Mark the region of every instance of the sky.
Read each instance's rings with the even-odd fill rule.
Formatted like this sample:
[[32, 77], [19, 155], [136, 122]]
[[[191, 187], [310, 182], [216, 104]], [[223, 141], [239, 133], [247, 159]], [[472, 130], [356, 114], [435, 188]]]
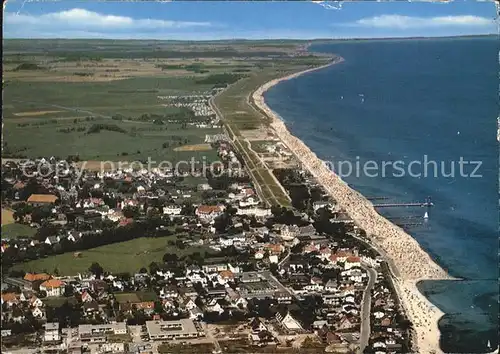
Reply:
[[374, 38], [383, 37], [443, 36], [489, 34], [498, 33], [498, 27], [495, 21], [496, 11], [493, 1], [458, 0], [450, 2], [390, 1], [386, 2], [372, 1], [344, 2], [303, 1], [245, 2], [215, 1], [166, 1], [160, 2], [138, 1], [52, 1], [8, 0], [4, 10], [3, 38], [89, 38], [199, 40], [245, 38], [250, 39]]

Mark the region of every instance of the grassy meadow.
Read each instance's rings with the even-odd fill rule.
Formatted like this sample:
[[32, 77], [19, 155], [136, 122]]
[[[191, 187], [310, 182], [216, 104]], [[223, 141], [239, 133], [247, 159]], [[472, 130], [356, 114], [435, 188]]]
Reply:
[[2, 221], [1, 231], [2, 239], [7, 239], [26, 238], [30, 238], [34, 236], [36, 232], [36, 229], [31, 227], [27, 225], [17, 223], [3, 224], [3, 216]]
[[189, 247], [182, 250], [173, 245], [169, 245], [168, 241], [175, 240], [175, 235], [170, 237], [152, 238], [139, 238], [132, 240], [103, 246], [87, 250], [81, 251], [80, 257], [75, 257], [74, 251], [14, 265], [12, 269], [21, 269], [27, 272], [47, 272], [51, 273], [57, 268], [60, 275], [74, 275], [78, 273], [87, 272], [89, 267], [93, 262], [97, 262], [107, 271], [116, 273], [123, 272], [128, 272], [133, 273], [138, 271], [143, 267], [148, 267], [151, 262], [156, 262], [163, 263], [162, 258], [165, 253], [175, 253], [179, 256], [190, 254], [196, 252], [204, 253], [207, 249], [206, 247]]

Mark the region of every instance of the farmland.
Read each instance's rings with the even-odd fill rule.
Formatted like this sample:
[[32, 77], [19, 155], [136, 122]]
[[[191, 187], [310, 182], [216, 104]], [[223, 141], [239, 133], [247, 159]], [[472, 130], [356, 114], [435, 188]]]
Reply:
[[[157, 95], [180, 94], [193, 91], [196, 84], [187, 79], [146, 79], [134, 78], [120, 81], [99, 83], [37, 82], [18, 81], [10, 83], [5, 91], [4, 100], [8, 105], [4, 110], [4, 135], [7, 153], [22, 155], [27, 157], [80, 155], [80, 159], [91, 160], [141, 160], [147, 158], [181, 160], [188, 159], [194, 154], [178, 152], [173, 149], [182, 145], [204, 143], [205, 134], [220, 133], [219, 129], [202, 129], [184, 125], [182, 122], [159, 124], [138, 118], [146, 113], [165, 117], [179, 112], [178, 108], [160, 106]], [[95, 134], [88, 134], [89, 129], [95, 124], [112, 124], [119, 127], [121, 131], [102, 130]], [[163, 148], [163, 143], [172, 141], [176, 142], [167, 148]], [[152, 87], [158, 87], [154, 93], [146, 90]], [[111, 118], [118, 115], [125, 117], [120, 120]], [[127, 92], [119, 91], [126, 86]], [[206, 89], [205, 85], [196, 88]], [[209, 155], [213, 159], [215, 154]]]
[[11, 210], [5, 209], [2, 208], [1, 213], [1, 224], [2, 226], [14, 223], [13, 213]]
[[13, 269], [21, 269], [27, 272], [41, 272], [45, 271], [51, 273], [56, 268], [61, 275], [73, 275], [80, 273], [87, 272], [90, 265], [94, 262], [98, 263], [107, 271], [116, 273], [123, 272], [135, 273], [142, 267], [148, 267], [151, 262], [162, 262], [162, 258], [165, 253], [175, 253], [179, 255], [187, 255], [196, 252], [204, 253], [207, 248], [199, 247], [190, 247], [182, 250], [168, 243], [176, 238], [174, 237], [163, 237], [161, 238], [139, 238], [132, 240], [99, 247], [80, 252], [80, 256], [76, 258], [74, 253], [70, 252], [15, 265]]
[[[205, 136], [225, 132], [232, 138], [257, 186], [257, 192], [267, 205], [290, 205], [289, 198], [272, 174], [271, 168], [264, 163], [252, 148], [248, 135], [258, 135], [262, 141], [268, 138], [269, 123], [253, 105], [249, 97], [254, 90], [269, 80], [324, 63], [329, 59], [320, 56], [298, 55], [304, 42], [292, 41], [231, 41], [209, 42], [68, 40], [62, 41], [40, 40], [35, 41], [9, 40], [4, 45], [4, 74], [6, 81], [4, 97], [4, 157], [31, 158], [45, 156], [78, 156], [81, 160], [104, 161], [144, 161], [150, 158], [155, 161], [205, 161], [209, 163], [217, 159], [216, 152], [204, 144]], [[222, 121], [223, 128], [196, 124], [200, 119], [189, 109], [167, 104], [160, 97], [199, 95], [213, 95], [213, 89], [230, 85], [212, 100]]]

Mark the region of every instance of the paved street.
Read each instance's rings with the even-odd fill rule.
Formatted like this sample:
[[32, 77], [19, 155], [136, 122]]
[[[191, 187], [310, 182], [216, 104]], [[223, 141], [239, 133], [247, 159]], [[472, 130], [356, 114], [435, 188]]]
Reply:
[[208, 339], [213, 343], [215, 348], [214, 353], [221, 353], [222, 351], [218, 341], [212, 334], [210, 330], [210, 329], [205, 322], [201, 322], [202, 327], [205, 333], [207, 339]]
[[373, 268], [369, 267], [363, 267], [367, 270], [369, 278], [368, 283], [363, 295], [361, 311], [361, 323], [360, 346], [360, 352], [362, 353], [367, 345], [370, 335], [371, 330], [370, 327], [371, 300], [371, 291], [377, 278], [377, 272]]
[[274, 277], [270, 271], [261, 271], [263, 272], [259, 272], [269, 283], [273, 285], [281, 291], [289, 294], [293, 297], [295, 297], [295, 296], [292, 291], [284, 286], [278, 279]]

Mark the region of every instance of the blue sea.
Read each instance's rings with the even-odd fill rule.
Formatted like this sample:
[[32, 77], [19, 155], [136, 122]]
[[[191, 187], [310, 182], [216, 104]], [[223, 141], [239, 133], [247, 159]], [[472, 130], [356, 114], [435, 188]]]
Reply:
[[[493, 349], [498, 346], [498, 220], [498, 165], [497, 118], [499, 111], [498, 101], [499, 43], [496, 37], [350, 41], [311, 46], [310, 51], [339, 54], [345, 62], [280, 83], [265, 94], [266, 103], [284, 119], [292, 133], [301, 139], [320, 157], [344, 175], [344, 180], [367, 197], [386, 197], [373, 203], [423, 202], [430, 196], [434, 205], [430, 208], [422, 207], [380, 208], [382, 213], [396, 222], [419, 224], [408, 227], [409, 232], [432, 257], [453, 276], [464, 279], [460, 281], [424, 281], [418, 287], [432, 302], [446, 313], [440, 322], [442, 350], [449, 353], [485, 353], [489, 340]], [[398, 169], [387, 164], [399, 161]], [[354, 170], [349, 174], [348, 161]], [[423, 217], [427, 210], [429, 218], [425, 221]], [[381, 166], [386, 163], [385, 173]]]

